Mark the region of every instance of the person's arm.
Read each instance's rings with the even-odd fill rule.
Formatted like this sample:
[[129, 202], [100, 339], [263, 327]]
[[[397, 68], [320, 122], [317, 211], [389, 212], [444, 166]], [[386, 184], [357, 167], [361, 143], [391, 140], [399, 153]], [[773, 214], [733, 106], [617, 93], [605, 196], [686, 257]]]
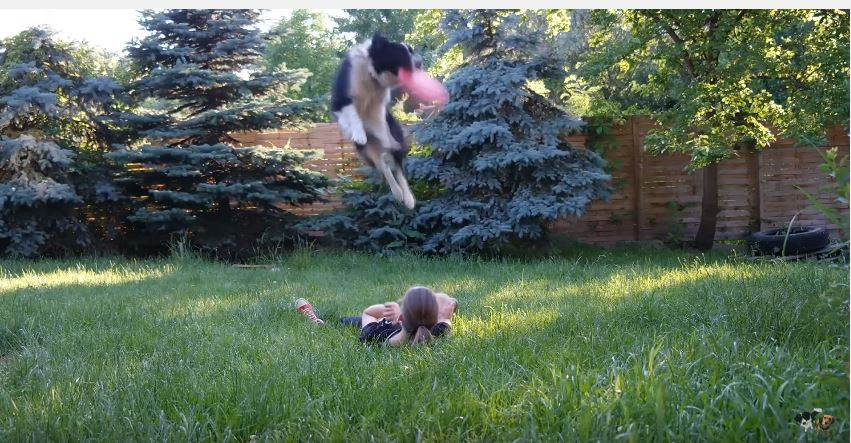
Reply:
[[364, 325], [374, 322], [378, 322], [383, 318], [392, 323], [396, 323], [400, 320], [401, 310], [398, 304], [394, 302], [387, 302], [389, 303], [371, 305], [364, 310], [361, 317], [361, 324]]
[[380, 319], [384, 317], [384, 304], [377, 304], [367, 307], [362, 313], [368, 315], [377, 319]]
[[447, 324], [451, 324], [451, 320], [457, 308], [458, 303], [457, 300], [444, 293], [436, 293], [435, 295], [438, 305], [438, 323], [442, 322]]
[[388, 302], [383, 305], [384, 309], [382, 314], [384, 318], [393, 323], [398, 322], [401, 316], [401, 309], [398, 303], [394, 302]]
[[361, 323], [362, 327], [371, 323], [377, 322], [383, 317], [384, 309], [384, 304], [376, 304], [368, 307], [364, 310], [361, 316]]
[[400, 319], [401, 311], [400, 306], [394, 302], [387, 302], [389, 303], [371, 305], [363, 311], [363, 313], [378, 319], [384, 318], [391, 322], [396, 322]]

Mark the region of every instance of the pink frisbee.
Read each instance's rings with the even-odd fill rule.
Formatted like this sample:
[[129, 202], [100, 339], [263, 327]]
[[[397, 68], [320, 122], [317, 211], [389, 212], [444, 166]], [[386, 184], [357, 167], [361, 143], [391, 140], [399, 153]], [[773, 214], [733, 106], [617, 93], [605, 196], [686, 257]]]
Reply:
[[400, 84], [414, 99], [423, 102], [433, 103], [442, 106], [448, 102], [449, 96], [447, 89], [438, 81], [430, 76], [424, 71], [420, 70], [416, 70], [412, 72], [401, 68], [398, 75]]

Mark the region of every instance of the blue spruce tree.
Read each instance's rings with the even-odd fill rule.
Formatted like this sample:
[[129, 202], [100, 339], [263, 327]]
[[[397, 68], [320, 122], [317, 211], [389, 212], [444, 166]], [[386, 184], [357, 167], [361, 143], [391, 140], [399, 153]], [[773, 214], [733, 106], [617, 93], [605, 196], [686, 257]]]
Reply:
[[161, 111], [120, 116], [136, 130], [135, 138], [148, 142], [138, 149], [124, 149], [110, 154], [110, 158], [124, 166], [122, 181], [139, 208], [130, 216], [131, 241], [140, 252], [160, 251], [175, 234], [184, 235], [200, 248], [222, 255], [243, 256], [256, 246], [259, 238], [276, 243], [287, 237], [291, 217], [285, 206], [310, 203], [321, 199], [329, 180], [324, 175], [306, 169], [303, 162], [315, 157], [316, 153], [257, 146], [240, 148], [230, 134], [236, 131], [252, 131], [296, 125], [303, 121], [302, 116], [315, 105], [306, 101], [280, 101], [272, 103], [264, 99], [271, 95], [282, 97], [288, 88], [304, 80], [304, 74], [260, 71], [265, 40], [256, 27], [260, 12], [256, 10], [179, 10], [143, 11], [140, 22], [151, 34], [128, 47], [129, 55], [142, 77], [131, 86], [131, 94], [139, 104], [156, 102]]
[[89, 217], [88, 206], [101, 205], [118, 200], [119, 196], [108, 180], [96, 174], [76, 183], [74, 178], [81, 169], [94, 170], [87, 158], [96, 158], [111, 130], [98, 117], [110, 106], [119, 87], [113, 80], [86, 75], [78, 62], [84, 48], [55, 41], [47, 30], [32, 28], [0, 43], [0, 254], [27, 257], [74, 252], [90, 244], [92, 237], [83, 219]]
[[431, 148], [429, 157], [409, 159], [408, 168], [413, 178], [424, 181], [438, 191], [435, 197], [421, 203], [412, 224], [426, 236], [422, 247], [425, 252], [446, 253], [497, 252], [510, 243], [521, 240], [525, 244], [546, 238], [548, 222], [567, 215], [581, 216], [592, 199], [608, 198], [610, 177], [604, 170], [605, 163], [595, 152], [572, 147], [564, 141], [564, 136], [581, 128], [582, 122], [570, 116], [554, 102], [530, 86], [530, 82], [551, 80], [563, 74], [562, 64], [547, 47], [544, 31], [518, 13], [491, 10], [447, 11], [441, 24], [448, 38], [445, 48], [461, 45], [466, 61], [444, 82], [452, 97], [442, 112], [413, 129], [416, 142]]

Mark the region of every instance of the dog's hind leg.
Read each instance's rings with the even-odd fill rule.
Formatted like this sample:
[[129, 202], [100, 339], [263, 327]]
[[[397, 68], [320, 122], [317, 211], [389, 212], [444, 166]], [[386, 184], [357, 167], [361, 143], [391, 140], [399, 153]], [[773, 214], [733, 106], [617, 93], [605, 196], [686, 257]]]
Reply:
[[386, 126], [386, 131], [395, 143], [391, 144], [384, 144], [385, 152], [381, 159], [390, 166], [396, 182], [400, 189], [403, 197], [396, 199], [412, 210], [415, 205], [415, 200], [405, 176], [403, 166], [406, 157], [410, 147], [405, 139], [405, 135], [401, 126], [391, 113], [387, 112], [385, 116]]
[[395, 162], [392, 153], [384, 152], [378, 141], [371, 137], [365, 146], [358, 146], [358, 151], [365, 163], [369, 164], [380, 172], [390, 187], [391, 192], [396, 200], [405, 203], [405, 193], [402, 189], [394, 176], [394, 168]]
[[373, 169], [376, 168], [375, 160], [372, 156], [368, 155], [366, 150], [367, 146], [366, 145], [354, 143], [356, 149], [356, 153], [361, 162]]
[[397, 201], [405, 203], [407, 207], [408, 204], [405, 200], [405, 193], [397, 181], [392, 167], [390, 166], [395, 164], [393, 158], [392, 154], [386, 152], [381, 155], [381, 160], [378, 166], [390, 188], [393, 195]]
[[403, 195], [401, 200], [406, 207], [410, 209], [413, 209], [415, 205], [415, 199], [411, 191], [403, 171], [401, 167], [397, 167], [393, 172], [395, 178], [401, 190]]

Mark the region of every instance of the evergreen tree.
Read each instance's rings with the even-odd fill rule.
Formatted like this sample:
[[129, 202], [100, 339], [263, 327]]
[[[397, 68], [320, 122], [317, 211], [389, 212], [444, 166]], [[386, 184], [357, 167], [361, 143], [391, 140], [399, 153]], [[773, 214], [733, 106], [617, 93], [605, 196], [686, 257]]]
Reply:
[[91, 204], [118, 200], [118, 193], [108, 182], [90, 178], [79, 193], [69, 176], [77, 153], [86, 155], [101, 149], [103, 140], [109, 129], [97, 120], [97, 116], [112, 100], [119, 87], [111, 80], [86, 75], [80, 64], [80, 51], [52, 39], [49, 31], [33, 28], [7, 40], [0, 46], [0, 160], [0, 251], [11, 256], [30, 256], [61, 253], [77, 250], [89, 244], [91, 238], [80, 213], [85, 199]]
[[[142, 77], [132, 87], [133, 97], [139, 101], [155, 99], [167, 105], [161, 112], [133, 116], [127, 119], [136, 129], [137, 138], [150, 142], [139, 149], [124, 149], [110, 154], [111, 158], [124, 166], [123, 181], [139, 207], [129, 219], [137, 248], [161, 248], [175, 234], [185, 235], [202, 249], [230, 255], [243, 255], [262, 235], [265, 240], [281, 239], [289, 225], [285, 205], [309, 203], [319, 200], [328, 180], [324, 175], [305, 169], [303, 163], [317, 153], [257, 146], [240, 148], [230, 133], [237, 131], [252, 131], [298, 125], [312, 104], [302, 101], [280, 99], [288, 88], [305, 79], [303, 74], [279, 71], [271, 73], [261, 71], [265, 40], [255, 26], [260, 13], [255, 10], [179, 10], [143, 11], [140, 23], [151, 33], [145, 38], [134, 42], [127, 50]], [[271, 94], [279, 98], [273, 104], [264, 99]]]
[[409, 159], [408, 169], [413, 176], [440, 190], [435, 198], [421, 203], [413, 225], [427, 235], [423, 247], [426, 252], [455, 253], [499, 250], [512, 240], [532, 241], [544, 238], [548, 222], [564, 216], [581, 216], [587, 204], [597, 198], [607, 198], [609, 177], [604, 170], [605, 162], [594, 152], [569, 146], [562, 138], [583, 124], [530, 86], [530, 82], [562, 76], [561, 61], [553, 58], [544, 41], [543, 30], [516, 13], [488, 10], [467, 11], [447, 11], [441, 24], [449, 38], [445, 47], [461, 46], [466, 60], [445, 82], [452, 98], [441, 113], [417, 126], [414, 131], [416, 141], [431, 148], [430, 157]]
[[416, 249], [420, 246], [423, 235], [414, 228], [411, 223], [415, 212], [404, 207], [390, 194], [383, 176], [373, 171], [365, 180], [354, 182], [343, 190], [342, 199], [346, 206], [344, 210], [320, 215], [308, 218], [298, 223], [297, 227], [304, 236], [313, 231], [323, 232], [324, 236], [320, 241], [326, 244], [388, 255], [398, 251]]

